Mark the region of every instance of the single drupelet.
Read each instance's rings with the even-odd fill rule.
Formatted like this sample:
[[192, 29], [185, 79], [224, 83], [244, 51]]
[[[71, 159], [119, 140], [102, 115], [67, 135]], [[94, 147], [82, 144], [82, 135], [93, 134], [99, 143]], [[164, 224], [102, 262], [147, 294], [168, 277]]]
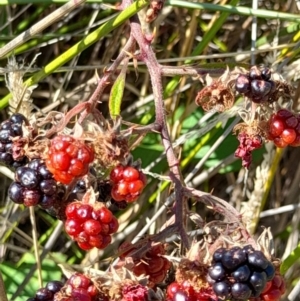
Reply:
[[242, 248], [236, 247], [229, 249], [222, 248], [217, 249], [213, 255], [213, 263], [208, 271], [209, 281], [211, 284], [216, 295], [220, 298], [226, 300], [228, 299], [233, 300], [246, 300], [252, 297], [258, 297], [264, 290], [268, 281], [272, 280], [275, 274], [275, 269], [273, 265], [265, 256], [261, 251], [254, 250], [251, 246], [246, 246]]

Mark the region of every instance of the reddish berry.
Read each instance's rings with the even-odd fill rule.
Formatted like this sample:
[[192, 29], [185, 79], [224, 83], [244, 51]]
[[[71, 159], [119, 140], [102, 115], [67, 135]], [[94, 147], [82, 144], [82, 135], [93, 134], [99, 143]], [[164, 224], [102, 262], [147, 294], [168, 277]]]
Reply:
[[273, 121], [272, 119], [269, 126], [269, 132], [272, 136], [276, 137], [280, 135], [283, 131], [285, 127], [284, 123], [281, 119], [277, 119], [275, 117]]
[[71, 236], [77, 236], [81, 231], [82, 233], [82, 223], [80, 221], [73, 219], [67, 219], [65, 223], [65, 229], [67, 233]]
[[281, 134], [281, 137], [284, 142], [288, 144], [289, 144], [293, 143], [296, 137], [296, 134], [295, 130], [290, 128], [286, 128], [286, 130], [285, 128]]
[[100, 249], [103, 248], [103, 236], [100, 234], [96, 235], [90, 235], [89, 238], [89, 244], [92, 246]]
[[49, 151], [49, 156], [46, 161], [46, 165], [53, 175], [56, 180], [64, 184], [69, 184], [74, 178], [85, 175], [88, 171], [88, 165], [93, 161], [94, 157], [94, 153], [92, 149], [87, 145], [80, 141], [70, 136], [58, 135], [51, 141], [51, 145]]
[[177, 282], [174, 282], [170, 284], [167, 288], [167, 296], [171, 298], [173, 298], [175, 294], [179, 291], [181, 287]]
[[83, 227], [84, 231], [89, 235], [96, 235], [100, 233], [102, 228], [100, 222], [96, 220], [91, 219], [84, 222]]
[[109, 229], [108, 234], [111, 234], [117, 232], [118, 228], [119, 228], [119, 224], [117, 218], [113, 216], [111, 220], [108, 225], [109, 225]]
[[123, 175], [124, 167], [125, 166], [120, 165], [116, 166], [111, 172], [110, 175], [110, 179], [112, 183], [116, 183], [122, 180], [123, 179]]
[[143, 189], [146, 184], [146, 178], [144, 174], [140, 171], [133, 167], [129, 166], [126, 167], [119, 165], [112, 170], [110, 175], [110, 179], [113, 185], [111, 192], [112, 197], [116, 202], [124, 200], [128, 202], [133, 202], [137, 200]]
[[99, 212], [99, 218], [102, 223], [107, 224], [111, 222], [113, 218], [113, 215], [111, 211], [104, 207], [103, 206]]
[[66, 213], [67, 219], [65, 223], [65, 229], [68, 234], [78, 243], [79, 247], [84, 250], [88, 250], [94, 247], [101, 249], [105, 248], [111, 241], [111, 236], [109, 235], [116, 232], [119, 226], [118, 221], [106, 207], [97, 207], [93, 208], [90, 204], [82, 204], [78, 202], [70, 203], [66, 208]]
[[131, 182], [139, 179], [139, 171], [134, 168], [130, 166], [129, 166], [125, 168], [123, 172], [123, 179], [127, 182]]
[[91, 280], [83, 274], [75, 273], [69, 278], [68, 283], [74, 288], [80, 288], [87, 289], [91, 283]]

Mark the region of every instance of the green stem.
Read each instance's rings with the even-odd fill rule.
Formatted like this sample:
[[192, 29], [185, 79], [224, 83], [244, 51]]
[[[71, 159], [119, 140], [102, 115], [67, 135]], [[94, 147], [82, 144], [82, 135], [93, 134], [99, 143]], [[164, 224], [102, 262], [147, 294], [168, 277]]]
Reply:
[[[107, 22], [91, 33], [79, 42], [66, 51], [47, 65], [40, 71], [36, 73], [25, 82], [26, 86], [31, 86], [37, 83], [52, 73], [58, 68], [65, 64], [73, 58], [113, 30], [122, 24], [127, 20], [134, 15], [149, 3], [147, 0], [138, 0], [131, 5], [117, 16]], [[10, 93], [0, 100], [0, 109], [5, 108], [8, 104], [9, 99], [12, 97]]]

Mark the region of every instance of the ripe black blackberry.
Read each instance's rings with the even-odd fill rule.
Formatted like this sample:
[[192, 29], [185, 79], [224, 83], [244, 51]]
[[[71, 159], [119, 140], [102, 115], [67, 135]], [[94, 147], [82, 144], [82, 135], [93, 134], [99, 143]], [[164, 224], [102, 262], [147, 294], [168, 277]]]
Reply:
[[48, 170], [45, 165], [43, 161], [39, 159], [35, 159], [26, 166], [20, 167], [16, 169], [15, 176], [15, 181], [11, 183], [10, 188], [9, 186], [8, 194], [12, 201], [18, 204], [23, 204], [26, 206], [31, 206], [40, 205], [41, 208], [45, 209], [49, 209], [53, 207], [56, 202], [59, 189], [56, 182], [53, 178], [52, 174]]
[[14, 146], [13, 139], [15, 137], [23, 137], [23, 132], [22, 127], [23, 123], [28, 126], [28, 120], [21, 114], [15, 113], [7, 120], [1, 123], [0, 128], [0, 162], [8, 166], [15, 168], [26, 165], [27, 159], [24, 154], [18, 152], [14, 154], [13, 144]]
[[244, 95], [256, 103], [260, 103], [266, 101], [272, 101], [272, 98], [270, 96], [275, 89], [275, 82], [271, 80], [271, 70], [268, 68], [259, 69], [257, 66], [252, 66], [248, 74], [241, 74], [237, 77], [235, 85], [236, 91]]
[[275, 273], [275, 269], [273, 265], [265, 256], [261, 251], [254, 250], [251, 246], [246, 246], [242, 248], [238, 247], [234, 247], [230, 249], [221, 248], [215, 251], [213, 255], [213, 263], [208, 272], [208, 276], [211, 280], [214, 292], [220, 299], [246, 300], [250, 298], [255, 298], [259, 296], [265, 288], [267, 282], [273, 279]]
[[46, 287], [38, 289], [36, 292], [36, 293], [35, 297], [30, 298], [25, 301], [53, 301], [54, 299], [54, 295], [58, 292], [60, 291], [63, 286], [63, 283], [59, 281], [51, 281], [47, 283]]

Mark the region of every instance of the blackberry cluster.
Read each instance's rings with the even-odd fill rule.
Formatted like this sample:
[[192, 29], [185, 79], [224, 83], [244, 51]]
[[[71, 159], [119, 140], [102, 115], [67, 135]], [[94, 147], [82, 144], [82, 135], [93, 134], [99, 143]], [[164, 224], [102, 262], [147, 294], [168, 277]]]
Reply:
[[101, 293], [93, 283], [90, 278], [85, 275], [78, 273], [74, 273], [68, 280], [65, 285], [60, 291], [61, 292], [55, 295], [53, 300], [56, 301], [66, 300], [67, 301], [74, 301], [78, 300], [83, 301], [109, 301], [108, 297]]
[[[150, 284], [156, 284], [160, 283], [165, 279], [168, 272], [171, 267], [171, 263], [168, 259], [164, 258], [165, 252], [164, 246], [162, 244], [158, 244], [151, 247], [145, 254], [141, 259], [133, 258], [134, 265], [132, 268], [133, 273], [137, 276], [143, 275], [147, 275], [149, 280]], [[126, 256], [130, 255], [137, 249], [131, 243], [125, 242], [119, 248], [120, 254], [121, 252], [120, 258], [124, 260]]]
[[28, 120], [21, 114], [16, 113], [12, 115], [9, 119], [1, 123], [0, 128], [0, 162], [8, 166], [11, 166], [15, 168], [25, 165], [27, 159], [24, 154], [14, 154], [13, 146], [13, 142], [12, 138], [17, 137], [23, 137], [22, 123], [28, 124]]
[[258, 297], [264, 290], [268, 281], [272, 280], [275, 274], [275, 269], [273, 265], [265, 256], [261, 251], [254, 250], [251, 246], [246, 246], [242, 248], [236, 247], [229, 249], [222, 248], [217, 249], [213, 255], [213, 263], [208, 272], [210, 283], [211, 281], [214, 293], [220, 298], [226, 300], [228, 299], [233, 300], [245, 300]]
[[252, 151], [261, 147], [262, 147], [262, 143], [263, 141], [260, 135], [251, 136], [244, 132], [242, 132], [238, 135], [238, 139], [240, 143], [236, 151], [235, 152], [235, 157], [242, 159], [242, 166], [248, 169], [252, 161]]
[[261, 103], [267, 101], [272, 101], [270, 94], [274, 91], [276, 86], [274, 81], [271, 80], [271, 70], [265, 67], [261, 70], [256, 66], [252, 66], [248, 74], [241, 74], [237, 77], [235, 85], [236, 91], [244, 95], [256, 103]]
[[44, 162], [39, 159], [35, 159], [30, 162], [25, 166], [17, 168], [15, 175], [15, 181], [11, 183], [11, 184], [8, 190], [8, 195], [12, 201], [18, 204], [23, 204], [26, 206], [31, 206], [40, 205], [41, 208], [45, 209], [49, 209], [54, 206], [57, 199], [58, 187], [56, 182], [53, 178], [53, 176], [47, 168]]
[[38, 289], [36, 293], [35, 297], [27, 299], [27, 301], [53, 301], [54, 299], [54, 295], [58, 292], [60, 291], [63, 286], [63, 283], [59, 281], [51, 281], [47, 283], [46, 287]]
[[65, 212], [67, 218], [65, 222], [65, 229], [67, 233], [71, 238], [77, 242], [79, 247], [84, 250], [89, 250], [95, 247], [99, 249], [103, 249], [109, 245], [112, 239], [110, 235], [117, 231], [119, 226], [117, 218], [113, 215], [111, 211], [107, 209], [104, 205], [98, 203], [93, 206], [88, 204], [84, 204], [79, 202], [74, 202], [67, 205]]
[[300, 116], [297, 114], [295, 114], [290, 111], [286, 109], [281, 109], [272, 115], [268, 123], [268, 136], [269, 140], [272, 140], [277, 147], [283, 148], [289, 145], [296, 147], [300, 146]]
[[118, 165], [111, 171], [110, 176], [110, 180], [112, 184], [111, 197], [117, 202], [125, 200], [128, 204], [136, 201], [142, 192], [145, 186], [147, 181], [146, 177], [143, 172], [131, 166]]
[[69, 184], [76, 178], [81, 177], [85, 175], [89, 172], [89, 165], [94, 159], [94, 152], [93, 148], [81, 141], [77, 140], [73, 136], [59, 135], [52, 139], [50, 148], [49, 149], [48, 157], [46, 161], [46, 165], [53, 175], [56, 181], [60, 182], [64, 184]]

